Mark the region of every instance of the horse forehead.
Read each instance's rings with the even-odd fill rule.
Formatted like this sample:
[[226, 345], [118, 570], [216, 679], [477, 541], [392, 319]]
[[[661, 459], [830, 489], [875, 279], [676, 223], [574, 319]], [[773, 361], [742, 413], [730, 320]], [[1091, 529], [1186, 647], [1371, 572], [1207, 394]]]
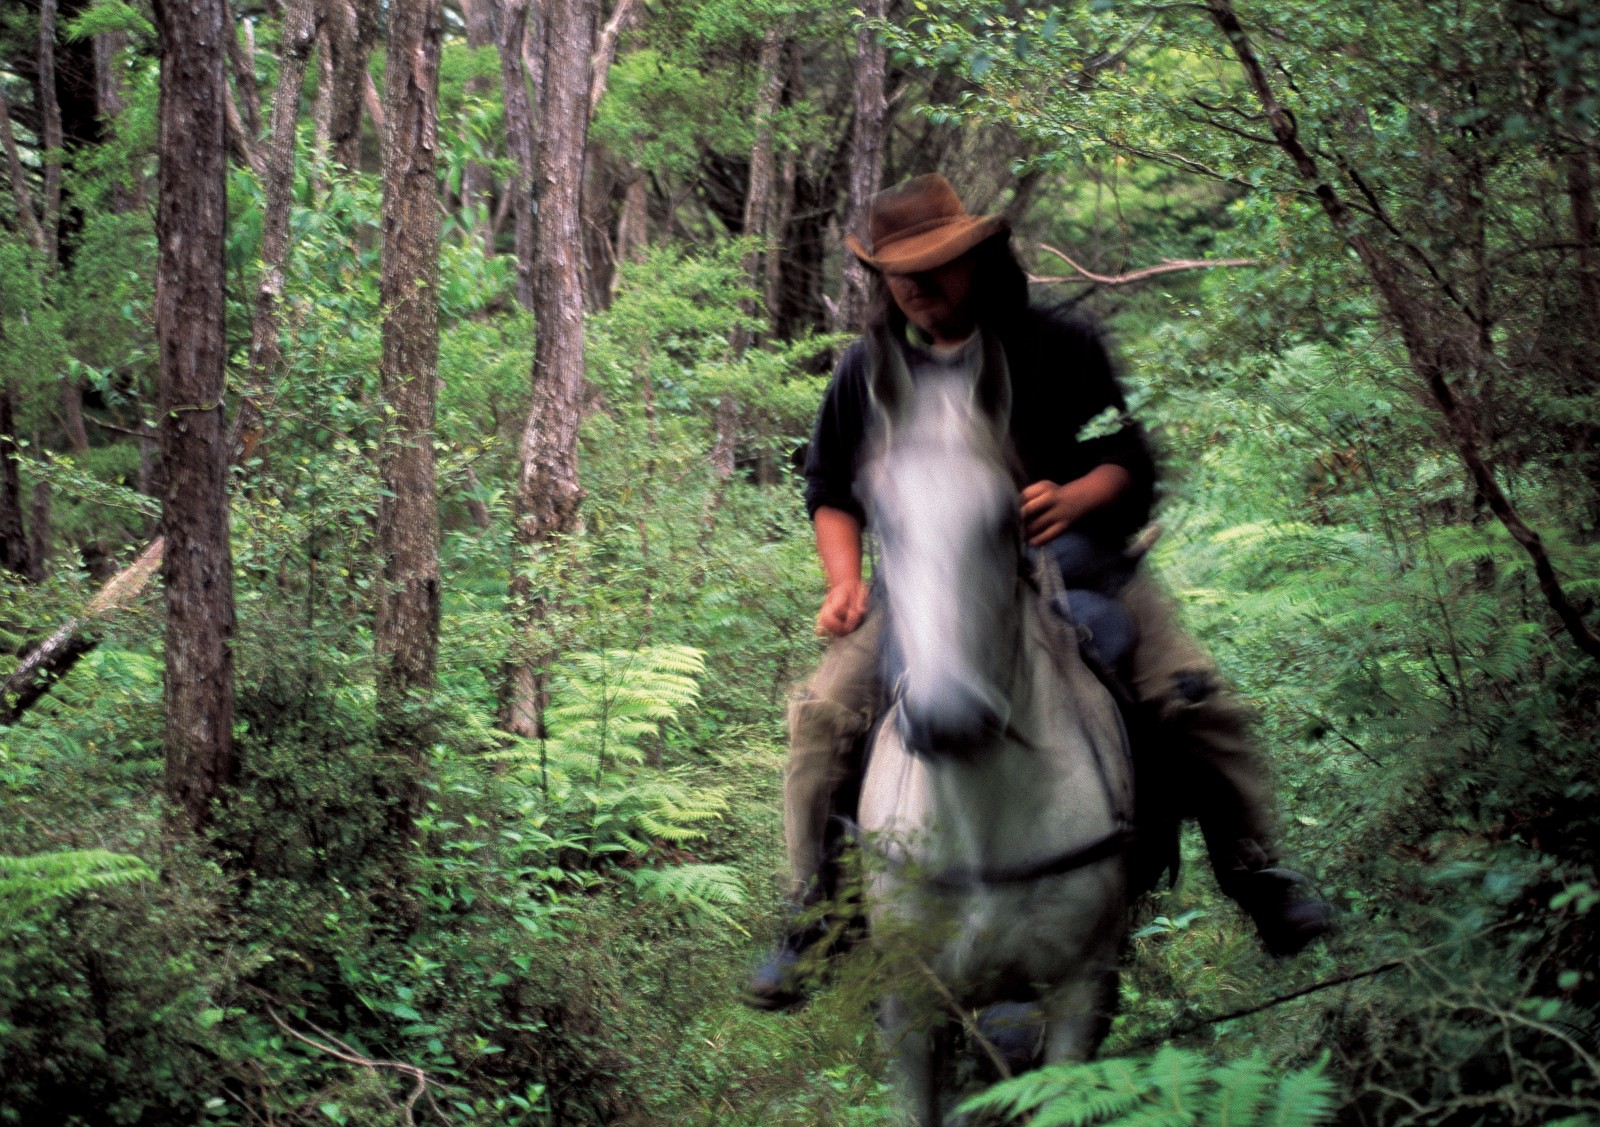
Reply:
[[946, 509], [975, 503], [982, 509], [1009, 502], [1011, 483], [1001, 461], [999, 441], [991, 425], [977, 414], [971, 401], [968, 382], [947, 378], [919, 388], [905, 419], [889, 429], [875, 460], [875, 491], [933, 502]]

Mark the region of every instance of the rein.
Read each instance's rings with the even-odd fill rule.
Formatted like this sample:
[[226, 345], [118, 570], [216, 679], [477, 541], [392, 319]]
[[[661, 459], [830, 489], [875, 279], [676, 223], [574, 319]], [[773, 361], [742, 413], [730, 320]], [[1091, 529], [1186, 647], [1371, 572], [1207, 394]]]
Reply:
[[[1021, 884], [1072, 872], [1123, 853], [1135, 842], [1137, 835], [1132, 827], [1122, 826], [1090, 844], [1044, 860], [1008, 866], [953, 866], [919, 878], [920, 883], [934, 891], [949, 894], [971, 891], [983, 887]], [[897, 859], [889, 857], [892, 865]]]

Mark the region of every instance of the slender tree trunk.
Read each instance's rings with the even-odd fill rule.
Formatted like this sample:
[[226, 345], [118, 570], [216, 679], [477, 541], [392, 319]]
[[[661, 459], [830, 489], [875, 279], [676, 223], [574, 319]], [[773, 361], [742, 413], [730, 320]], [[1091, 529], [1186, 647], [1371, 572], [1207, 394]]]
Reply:
[[166, 790], [191, 827], [203, 827], [232, 770], [233, 673], [231, 648], [234, 620], [226, 479], [228, 461], [222, 403], [225, 359], [225, 157], [224, 114], [226, 21], [223, 0], [154, 0], [161, 43], [156, 303], [162, 448], [168, 486], [163, 500], [164, 580], [166, 599]]
[[618, 270], [612, 277], [612, 295], [614, 296], [620, 277], [620, 268], [622, 264], [641, 260], [648, 245], [648, 191], [647, 174], [637, 166], [631, 166], [628, 173], [621, 212], [618, 220], [615, 244], [615, 253]]
[[0, 566], [20, 576], [32, 578], [34, 569], [24, 524], [14, 406], [14, 394], [9, 384], [0, 386]]
[[4, 145], [8, 173], [19, 224], [30, 245], [42, 255], [46, 250], [47, 244], [44, 230], [36, 213], [17, 146], [8, 101], [0, 89], [0, 144]]
[[1477, 326], [1462, 326], [1458, 316], [1407, 290], [1399, 265], [1360, 229], [1348, 205], [1318, 169], [1315, 158], [1299, 138], [1297, 121], [1281, 102], [1230, 0], [1206, 0], [1206, 5], [1233, 50], [1258, 101], [1275, 142], [1316, 197], [1329, 222], [1361, 261], [1406, 349], [1409, 364], [1421, 382], [1469, 476], [1495, 516], [1530, 557], [1543, 597], [1576, 645], [1590, 657], [1600, 661], [1600, 635], [1590, 628], [1564, 591], [1541, 537], [1526, 523], [1500, 485], [1493, 461], [1483, 453], [1475, 410], [1459, 395], [1454, 381], [1462, 374], [1462, 358], [1472, 355], [1480, 335]]
[[281, 362], [278, 313], [284, 287], [289, 238], [289, 223], [295, 167], [295, 140], [302, 88], [311, 50], [317, 39], [317, 0], [289, 0], [284, 17], [278, 81], [273, 100], [271, 127], [263, 174], [262, 265], [257, 289], [249, 354], [249, 373], [245, 396], [240, 401], [235, 427], [244, 446], [253, 448], [262, 417], [255, 399], [269, 392]]
[[63, 425], [68, 446], [72, 454], [81, 455], [89, 451], [89, 441], [83, 414], [83, 390], [81, 384], [68, 374], [60, 380]]
[[[43, 156], [43, 201], [41, 226], [45, 242], [43, 249], [49, 268], [54, 270], [61, 261], [60, 235], [62, 202], [62, 164], [64, 145], [61, 109], [57, 90], [55, 41], [57, 6], [56, 0], [41, 0], [38, 48], [39, 87], [41, 99], [41, 140], [45, 149]], [[61, 380], [63, 422], [69, 447], [75, 455], [84, 453], [90, 447], [82, 413], [83, 391], [77, 380], [69, 375]]]
[[[1593, 324], [1600, 325], [1600, 219], [1597, 214], [1592, 160], [1586, 146], [1573, 145], [1567, 149], [1564, 159], [1578, 265], [1579, 286]], [[1586, 93], [1575, 80], [1564, 90], [1564, 103], [1569, 115], [1570, 126], [1575, 132], [1583, 129], [1578, 110]]]
[[255, 72], [254, 51], [239, 41], [241, 29], [246, 32], [246, 42], [253, 45], [253, 35], [248, 34], [248, 24], [237, 25], [231, 12], [227, 16], [229, 21], [228, 54], [237, 94], [237, 105], [242, 131], [252, 144], [261, 136], [260, 106], [260, 92]]
[[506, 188], [512, 198], [514, 250], [517, 264], [517, 300], [524, 309], [533, 309], [535, 224], [532, 194], [535, 171], [535, 126], [522, 50], [528, 27], [529, 0], [496, 0], [496, 41], [501, 64], [503, 117], [508, 147], [515, 161], [515, 169]]
[[[495, 254], [494, 235], [491, 219], [493, 180], [489, 167], [475, 161], [469, 161], [462, 172], [461, 205], [466, 228], [482, 241], [486, 258]], [[461, 0], [468, 47], [476, 50], [492, 46], [495, 40], [492, 0]], [[484, 98], [490, 91], [489, 79], [474, 76], [465, 84], [468, 98]]]
[[[324, 45], [328, 51], [327, 62], [318, 72], [328, 85], [325, 113], [327, 142], [331, 159], [346, 172], [355, 172], [359, 165], [363, 100], [369, 77], [367, 67], [369, 55], [378, 37], [380, 16], [378, 0], [319, 0], [326, 31]], [[374, 121], [381, 137], [385, 126], [376, 116]]]
[[[741, 232], [760, 241], [767, 237], [773, 205], [775, 162], [775, 116], [780, 105], [784, 82], [782, 64], [786, 41], [782, 28], [774, 27], [764, 33], [758, 57], [758, 93], [754, 110], [755, 128]], [[740, 406], [731, 395], [723, 394], [714, 414], [714, 440], [711, 455], [712, 470], [719, 482], [727, 482], [734, 473]], [[758, 294], [766, 291], [763, 257], [774, 252], [758, 246], [748, 252], [742, 263], [748, 286]], [[734, 353], [741, 353], [755, 343], [752, 332], [741, 323], [732, 333], [731, 344]], [[745, 319], [759, 315], [756, 298], [742, 300], [740, 309]], [[720, 487], [711, 504], [713, 512], [721, 503]]]
[[[128, 48], [128, 34], [122, 31], [109, 31], [96, 34], [93, 45], [96, 81], [96, 103], [103, 130], [108, 135], [115, 129], [118, 121], [125, 108], [125, 102], [120, 65], [121, 53]], [[113, 187], [111, 206], [115, 213], [124, 214], [143, 202], [139, 184], [119, 181]]]
[[64, 143], [60, 103], [57, 90], [55, 45], [57, 0], [40, 0], [38, 52], [39, 88], [41, 99], [41, 140], [45, 149], [42, 160], [44, 172], [44, 195], [41, 224], [45, 235], [45, 252], [52, 266], [60, 259], [59, 241], [62, 195], [62, 162]]
[[[391, 0], [389, 11], [382, 221], [383, 397], [391, 416], [379, 455], [384, 492], [378, 515], [378, 532], [384, 564], [384, 582], [378, 608], [376, 636], [380, 738], [389, 750], [409, 758], [414, 772], [421, 770], [430, 727], [422, 714], [423, 697], [434, 685], [440, 611], [439, 536], [433, 445], [438, 356], [438, 272], [440, 225], [436, 158], [438, 145], [437, 98], [442, 29], [441, 0]], [[401, 796], [395, 824], [409, 834], [416, 793], [414, 781]]]
[[30, 569], [29, 578], [36, 583], [43, 581], [48, 571], [51, 553], [50, 514], [50, 491], [48, 482], [41, 480], [34, 483], [28, 523], [28, 532]]
[[[335, 81], [334, 63], [333, 26], [325, 21], [320, 31], [319, 49], [316, 54], [318, 65], [318, 74], [312, 106], [312, 147], [318, 162], [331, 161], [331, 140], [333, 105], [333, 93]], [[319, 192], [326, 188], [326, 184], [319, 175], [316, 186]]]
[[[854, 120], [852, 132], [845, 230], [865, 236], [868, 211], [872, 198], [881, 188], [887, 114], [886, 97], [886, 51], [876, 32], [868, 22], [885, 18], [887, 0], [863, 0], [862, 11], [863, 21], [857, 32], [854, 91]], [[843, 274], [843, 286], [837, 309], [836, 330], [853, 331], [862, 328], [868, 303], [869, 277], [866, 267], [852, 255], [846, 256]]]
[[794, 190], [798, 169], [798, 154], [792, 149], [786, 152], [780, 165], [770, 223], [769, 240], [774, 249], [765, 256], [764, 303], [769, 319], [773, 318], [781, 300], [784, 253], [788, 229], [793, 215]]
[[[576, 458], [584, 361], [583, 306], [584, 292], [581, 203], [597, 13], [596, 0], [547, 0], [545, 33], [547, 45], [538, 141], [539, 198], [534, 307], [538, 325], [532, 374], [532, 403], [520, 447], [520, 468], [515, 500], [515, 540], [519, 559], [526, 561], [544, 549], [550, 540], [575, 529], [581, 495]], [[509, 730], [528, 737], [541, 732], [547, 671], [554, 654], [546, 630], [552, 609], [548, 599], [536, 597], [523, 566], [517, 567], [510, 594], [522, 628], [522, 652], [512, 658], [502, 718]]]

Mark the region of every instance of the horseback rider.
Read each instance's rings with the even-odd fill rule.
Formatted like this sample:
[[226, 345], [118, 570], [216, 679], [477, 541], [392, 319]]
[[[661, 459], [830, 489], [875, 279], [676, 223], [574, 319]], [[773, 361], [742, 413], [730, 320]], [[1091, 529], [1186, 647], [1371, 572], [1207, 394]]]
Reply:
[[[1142, 786], [1141, 803], [1198, 819], [1220, 887], [1250, 915], [1271, 954], [1292, 955], [1332, 929], [1331, 911], [1301, 875], [1278, 864], [1272, 788], [1264, 756], [1250, 736], [1248, 711], [1221, 682], [1213, 659], [1179, 627], [1172, 606], [1126, 551], [1129, 539], [1149, 521], [1156, 472], [1140, 427], [1130, 418], [1104, 345], [1091, 325], [1029, 305], [1026, 276], [1013, 254], [1005, 219], [969, 215], [949, 182], [932, 173], [875, 196], [868, 216], [868, 243], [847, 234], [847, 246], [874, 274], [876, 299], [868, 334], [902, 353], [913, 381], [947, 374], [974, 375], [985, 362], [984, 337], [998, 338], [1011, 385], [1010, 441], [1025, 484], [1018, 494], [1025, 539], [1061, 568], [1072, 617], [1091, 635], [1090, 659], [1115, 671], [1132, 704]], [[862, 539], [866, 518], [855, 479], [873, 427], [871, 349], [864, 339], [845, 351], [822, 403], [805, 464], [806, 500], [827, 585], [816, 627], [831, 640], [817, 672], [790, 702], [790, 754], [785, 775], [785, 829], [794, 911], [831, 898], [834, 814], [859, 781], [859, 746], [881, 706], [878, 660], [885, 618], [862, 579]], [[784, 1009], [804, 1000], [797, 967], [804, 950], [823, 935], [815, 922], [793, 925], [747, 987], [746, 1001], [759, 1008]]]

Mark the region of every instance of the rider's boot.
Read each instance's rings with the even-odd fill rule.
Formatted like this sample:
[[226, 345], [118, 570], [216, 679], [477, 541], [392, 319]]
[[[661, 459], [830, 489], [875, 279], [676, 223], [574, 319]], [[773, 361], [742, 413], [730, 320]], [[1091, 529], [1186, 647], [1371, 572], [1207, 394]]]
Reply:
[[751, 975], [743, 993], [743, 1001], [753, 1008], [774, 1012], [788, 1011], [804, 1004], [826, 975], [830, 960], [850, 946], [859, 933], [858, 904], [842, 896], [839, 861], [829, 860], [804, 903], [791, 906], [775, 947]]
[[1218, 865], [1219, 880], [1224, 892], [1236, 901], [1255, 923], [1264, 947], [1272, 956], [1285, 957], [1297, 954], [1317, 940], [1330, 936], [1337, 929], [1333, 909], [1306, 875], [1280, 864], [1274, 864], [1253, 841], [1241, 841], [1231, 852], [1228, 865]]

